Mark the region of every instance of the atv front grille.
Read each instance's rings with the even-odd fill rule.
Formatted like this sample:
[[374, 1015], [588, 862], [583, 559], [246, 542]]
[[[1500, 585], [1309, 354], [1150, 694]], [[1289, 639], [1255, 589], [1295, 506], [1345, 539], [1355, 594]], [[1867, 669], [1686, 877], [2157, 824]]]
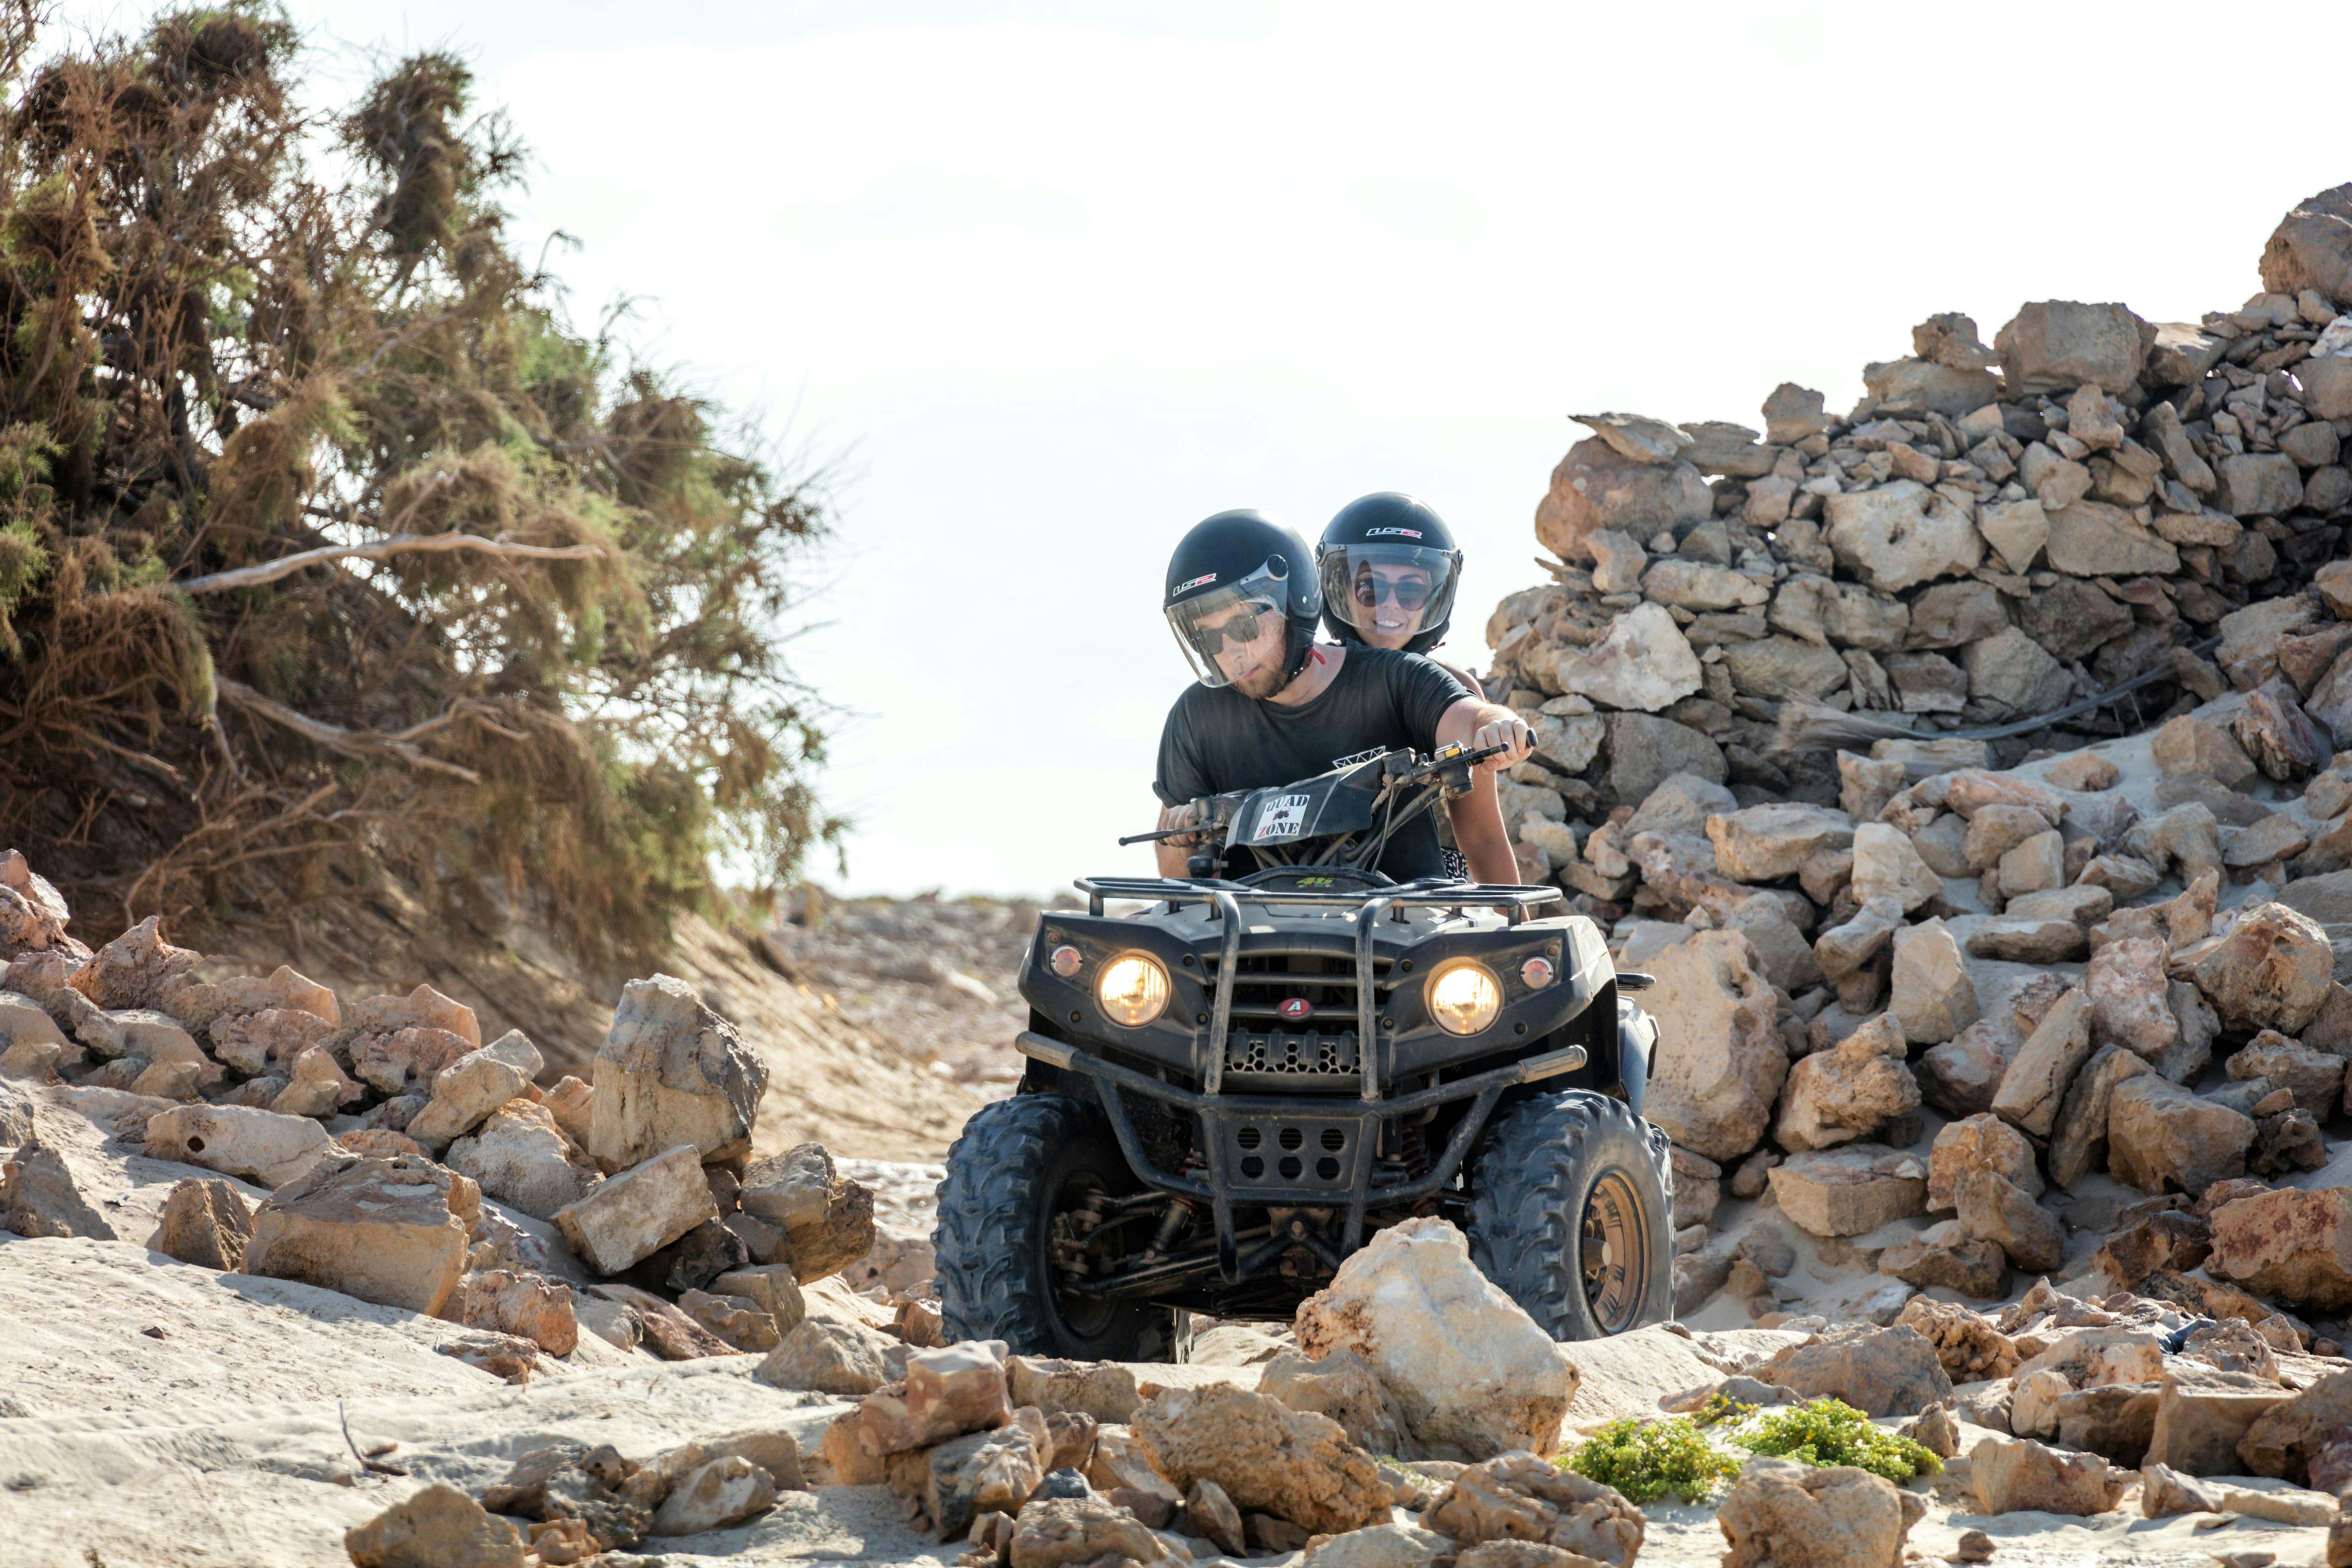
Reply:
[[[1238, 1027], [1245, 1020], [1264, 1020], [1268, 1026], [1290, 1016], [1282, 1011], [1284, 1003], [1307, 1003], [1311, 1015], [1353, 1025], [1358, 1005], [1356, 962], [1352, 955], [1320, 952], [1250, 951], [1240, 954], [1234, 978], [1232, 1015]], [[1374, 976], [1375, 1005], [1384, 1008], [1394, 987], [1391, 960], [1377, 961]], [[1220, 962], [1213, 953], [1204, 959], [1204, 976], [1213, 984]]]
[[1355, 1074], [1358, 1070], [1357, 1037], [1352, 1029], [1340, 1032], [1253, 1032], [1236, 1029], [1227, 1037], [1226, 1071], [1235, 1073], [1262, 1073], [1302, 1077]]

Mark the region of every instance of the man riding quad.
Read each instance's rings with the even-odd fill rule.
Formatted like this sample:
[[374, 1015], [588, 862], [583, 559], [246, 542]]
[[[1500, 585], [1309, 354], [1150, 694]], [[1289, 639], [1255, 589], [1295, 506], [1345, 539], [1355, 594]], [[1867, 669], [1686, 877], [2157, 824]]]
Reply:
[[[1436, 807], [1472, 798], [1476, 779], [1528, 753], [1529, 726], [1414, 651], [1313, 642], [1328, 589], [1299, 537], [1257, 512], [1218, 513], [1185, 534], [1166, 574], [1165, 613], [1198, 679], [1169, 712], [1157, 764], [1159, 876], [1084, 879], [1088, 909], [1042, 913], [1019, 982], [1031, 1016], [1015, 1043], [1029, 1062], [1016, 1094], [976, 1111], [948, 1154], [934, 1241], [944, 1328], [955, 1339], [1001, 1340], [1022, 1354], [1129, 1362], [1181, 1356], [1182, 1315], [1285, 1320], [1376, 1232], [1412, 1217], [1441, 1216], [1463, 1229], [1474, 1262], [1555, 1339], [1591, 1339], [1665, 1318], [1673, 1305], [1670, 1168], [1664, 1134], [1640, 1117], [1655, 1026], [1628, 995], [1649, 981], [1616, 971], [1596, 924], [1557, 908], [1557, 887], [1518, 885], [1507, 843], [1464, 836], [1475, 880], [1448, 871], [1433, 823]], [[1455, 563], [1448, 550], [1392, 551], [1366, 532], [1322, 562], [1386, 636], [1413, 616], [1442, 631]]]
[[[1506, 748], [1475, 766], [1488, 775], [1524, 759], [1531, 749], [1530, 729], [1512, 710], [1472, 695], [1444, 668], [1420, 655], [1362, 645], [1317, 645], [1313, 635], [1326, 605], [1315, 563], [1296, 533], [1255, 510], [1221, 512], [1194, 526], [1178, 544], [1169, 565], [1163, 609], [1199, 679], [1172, 706], [1163, 730], [1155, 784], [1161, 829], [1188, 826], [1197, 798], [1309, 777], [1361, 754], [1402, 747], [1427, 752], [1453, 743], [1475, 750]], [[1446, 873], [1433, 819], [1423, 816], [1391, 839], [1378, 868], [1397, 881]], [[1510, 884], [1517, 879], [1507, 845], [1474, 847], [1471, 876], [1483, 883]], [[1193, 835], [1160, 840], [1157, 857], [1163, 876], [1184, 876]], [[1443, 557], [1419, 568], [1444, 572]]]

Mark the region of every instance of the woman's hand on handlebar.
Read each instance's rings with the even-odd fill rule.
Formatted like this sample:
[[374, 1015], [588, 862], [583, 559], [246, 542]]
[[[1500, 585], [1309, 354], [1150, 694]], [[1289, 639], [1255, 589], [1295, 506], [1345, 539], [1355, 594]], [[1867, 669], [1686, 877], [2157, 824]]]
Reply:
[[1525, 721], [1514, 715], [1480, 724], [1475, 731], [1469, 743], [1471, 751], [1479, 751], [1500, 745], [1506, 750], [1474, 765], [1480, 771], [1497, 773], [1531, 755], [1533, 740], [1531, 729]]

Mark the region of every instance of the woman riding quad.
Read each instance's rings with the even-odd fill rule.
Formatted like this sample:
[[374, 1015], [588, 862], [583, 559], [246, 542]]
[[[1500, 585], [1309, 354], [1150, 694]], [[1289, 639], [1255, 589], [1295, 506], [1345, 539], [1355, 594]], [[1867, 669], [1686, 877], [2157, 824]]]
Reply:
[[[1463, 557], [1443, 519], [1423, 501], [1398, 492], [1377, 492], [1350, 502], [1333, 517], [1318, 542], [1316, 552], [1326, 629], [1339, 641], [1429, 656], [1472, 693], [1484, 693], [1477, 678], [1427, 653], [1446, 636]], [[1493, 771], [1475, 770], [1472, 791], [1446, 805], [1455, 847], [1445, 850], [1449, 871], [1485, 882], [1517, 882], [1517, 858], [1502, 813]]]

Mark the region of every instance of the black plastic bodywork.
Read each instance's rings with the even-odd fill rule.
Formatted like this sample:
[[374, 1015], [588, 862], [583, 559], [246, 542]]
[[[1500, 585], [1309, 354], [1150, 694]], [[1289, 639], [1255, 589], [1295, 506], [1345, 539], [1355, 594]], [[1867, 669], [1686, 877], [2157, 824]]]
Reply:
[[[1558, 889], [1440, 882], [1405, 884], [1296, 868], [1240, 882], [1107, 879], [1080, 884], [1091, 910], [1045, 914], [1020, 982], [1034, 1018], [1019, 1045], [1033, 1060], [1023, 1089], [1074, 1094], [1101, 1105], [1136, 1175], [1150, 1187], [1212, 1211], [1217, 1275], [1232, 1288], [1303, 1248], [1328, 1272], [1361, 1243], [1367, 1224], [1444, 1201], [1496, 1107], [1529, 1083], [1618, 1092], [1638, 1108], [1646, 1065], [1646, 1017], [1619, 999], [1620, 982], [1597, 926], [1581, 916], [1528, 917]], [[1427, 1011], [1423, 982], [1449, 959], [1475, 958], [1502, 984], [1502, 1006], [1488, 1028], [1466, 1037], [1443, 1030]], [[1155, 1022], [1127, 1028], [1101, 1011], [1095, 989], [1102, 967], [1127, 953], [1149, 953], [1170, 975], [1171, 1002]], [[1124, 918], [1104, 913], [1106, 899], [1150, 900], [1159, 907]], [[1520, 972], [1535, 957], [1552, 965], [1550, 984], [1530, 988]], [[1150, 1269], [1121, 1275], [1116, 1293], [1139, 1294], [1151, 1284]], [[1163, 1265], [1171, 1284], [1203, 1272], [1199, 1258]], [[1080, 956], [1071, 976], [1055, 973], [1050, 954], [1067, 946]], [[1264, 1211], [1267, 1227], [1244, 1232], [1239, 1219]]]

